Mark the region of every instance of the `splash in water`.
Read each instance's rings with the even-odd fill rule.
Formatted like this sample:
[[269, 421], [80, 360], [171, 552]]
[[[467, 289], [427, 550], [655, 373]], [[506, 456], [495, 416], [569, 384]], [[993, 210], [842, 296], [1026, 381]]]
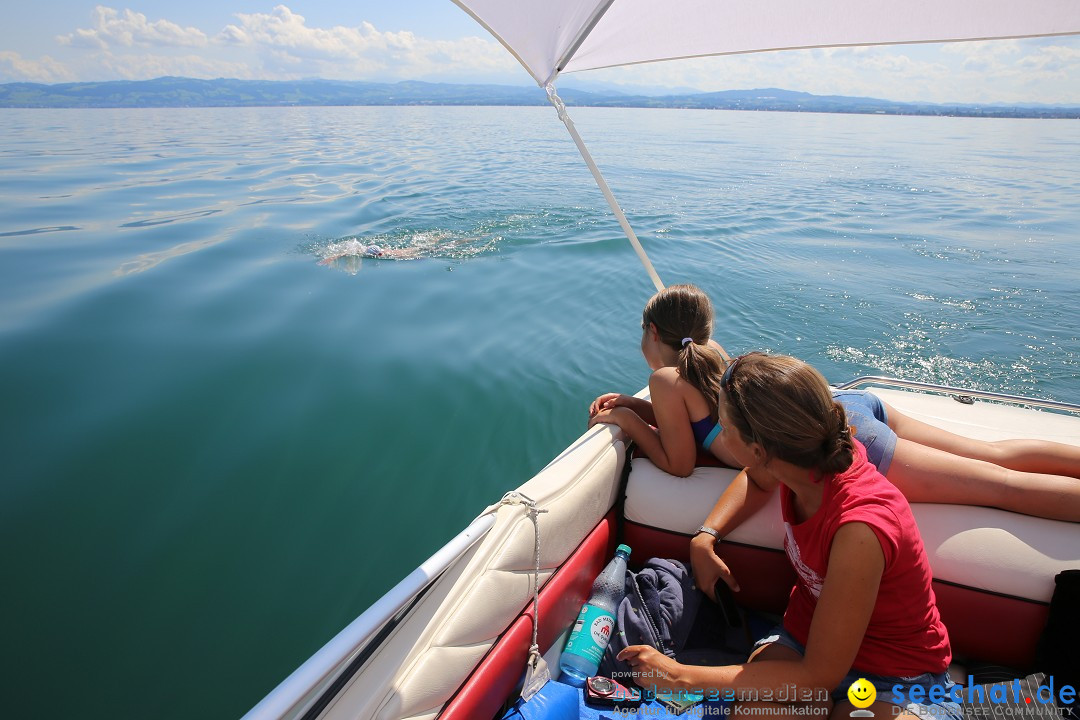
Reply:
[[495, 249], [501, 237], [459, 233], [438, 230], [374, 236], [363, 238], [351, 237], [326, 243], [317, 243], [310, 248], [319, 259], [319, 264], [333, 266], [355, 274], [361, 269], [364, 260], [413, 260], [428, 258], [465, 259]]

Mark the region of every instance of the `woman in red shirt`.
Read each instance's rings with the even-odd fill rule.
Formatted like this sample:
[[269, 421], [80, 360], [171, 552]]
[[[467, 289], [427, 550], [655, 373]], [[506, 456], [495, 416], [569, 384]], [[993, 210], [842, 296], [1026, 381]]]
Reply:
[[[794, 358], [752, 353], [733, 360], [722, 378], [719, 408], [720, 439], [728, 453], [747, 469], [735, 479], [736, 489], [725, 493], [692, 543], [692, 560], [700, 588], [730, 574], [714, 552], [716, 535], [721, 537], [759, 509], [779, 483], [786, 532], [785, 549], [798, 575], [781, 628], [761, 641], [747, 664], [721, 667], [683, 666], [648, 646], [631, 646], [619, 654], [645, 683], [673, 689], [718, 689], [732, 691], [735, 697], [791, 697], [792, 685], [812, 704], [826, 689], [832, 718], [848, 718], [855, 707], [849, 700], [848, 689], [862, 677], [877, 689], [877, 701], [868, 709], [879, 717], [959, 717], [959, 706], [948, 698], [952, 685], [946, 671], [952, 656], [948, 636], [937, 610], [928, 559], [905, 496], [867, 461], [864, 447], [852, 436], [843, 407], [833, 400], [828, 383], [814, 368]], [[788, 703], [771, 703], [771, 713], [805, 715], [807, 710]]]

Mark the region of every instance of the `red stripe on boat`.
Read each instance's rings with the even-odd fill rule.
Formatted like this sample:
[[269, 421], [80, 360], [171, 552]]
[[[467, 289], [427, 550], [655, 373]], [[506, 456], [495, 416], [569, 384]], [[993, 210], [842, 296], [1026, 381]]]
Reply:
[[[471, 720], [494, 717], [521, 680], [532, 638], [532, 617], [533, 607], [531, 599], [526, 609], [503, 634], [439, 715], [442, 720]], [[540, 623], [537, 642], [541, 648], [549, 647], [573, 621], [590, 592], [593, 582], [615, 551], [615, 510], [607, 514], [542, 588], [539, 601]], [[559, 668], [552, 668], [552, 673], [557, 676]]]

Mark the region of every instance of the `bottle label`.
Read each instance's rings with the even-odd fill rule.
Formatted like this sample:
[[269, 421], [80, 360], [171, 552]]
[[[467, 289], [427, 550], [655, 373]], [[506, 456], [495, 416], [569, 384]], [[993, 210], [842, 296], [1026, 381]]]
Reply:
[[614, 630], [614, 617], [610, 612], [589, 604], [584, 604], [566, 646], [565, 651], [573, 653], [586, 658], [598, 664]]

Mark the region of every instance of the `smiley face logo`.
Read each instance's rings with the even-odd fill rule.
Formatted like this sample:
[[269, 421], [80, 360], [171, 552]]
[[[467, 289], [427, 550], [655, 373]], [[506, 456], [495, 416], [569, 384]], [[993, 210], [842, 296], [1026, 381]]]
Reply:
[[863, 678], [859, 678], [848, 688], [847, 695], [849, 700], [856, 708], [865, 709], [874, 703], [876, 699], [876, 688], [867, 680]]

